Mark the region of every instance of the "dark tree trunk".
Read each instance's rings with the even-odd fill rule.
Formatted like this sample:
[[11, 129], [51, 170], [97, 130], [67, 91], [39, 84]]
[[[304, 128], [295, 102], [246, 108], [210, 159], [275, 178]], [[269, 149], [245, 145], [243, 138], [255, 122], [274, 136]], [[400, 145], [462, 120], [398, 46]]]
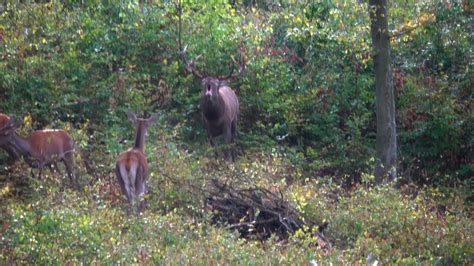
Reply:
[[377, 124], [376, 147], [376, 158], [375, 173], [376, 183], [388, 182], [396, 178], [397, 150], [395, 112], [394, 93], [391, 64], [390, 39], [388, 29], [388, 9], [386, 0], [369, 0], [369, 12], [371, 20], [371, 34], [373, 46], [373, 55], [375, 76], [376, 96], [376, 110]]

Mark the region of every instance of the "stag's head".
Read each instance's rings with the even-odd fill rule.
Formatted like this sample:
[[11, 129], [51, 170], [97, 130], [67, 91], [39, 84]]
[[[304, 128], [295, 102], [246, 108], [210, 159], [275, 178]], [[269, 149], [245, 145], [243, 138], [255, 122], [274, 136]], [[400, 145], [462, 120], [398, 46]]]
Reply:
[[201, 78], [202, 92], [202, 96], [204, 97], [212, 103], [214, 104], [218, 101], [219, 89], [222, 85], [220, 80], [218, 78], [212, 77], [206, 77], [202, 79]]
[[[202, 90], [202, 97], [209, 99], [214, 104], [217, 99], [219, 94], [219, 90], [223, 85], [227, 84], [227, 81], [235, 78], [239, 76], [244, 70], [246, 65], [245, 60], [243, 54], [243, 49], [240, 50], [240, 59], [238, 63], [233, 57], [233, 67], [228, 75], [222, 75], [208, 74], [206, 70], [202, 73], [196, 69], [195, 64], [197, 60], [202, 56], [200, 55], [191, 61], [187, 61], [186, 56], [186, 46], [181, 53], [181, 57], [185, 64], [187, 72], [193, 74], [197, 78], [201, 80]], [[237, 65], [238, 67], [238, 71], [234, 72]]]

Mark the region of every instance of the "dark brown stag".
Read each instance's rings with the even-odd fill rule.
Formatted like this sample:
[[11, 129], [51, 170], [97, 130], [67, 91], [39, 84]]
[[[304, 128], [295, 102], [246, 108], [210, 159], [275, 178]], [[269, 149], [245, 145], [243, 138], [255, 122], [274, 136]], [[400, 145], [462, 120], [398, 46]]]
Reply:
[[134, 146], [126, 151], [120, 154], [116, 163], [116, 173], [122, 192], [124, 193], [132, 207], [138, 203], [140, 204], [139, 209], [143, 208], [142, 202], [147, 189], [147, 185], [149, 169], [146, 156], [145, 155], [145, 140], [147, 129], [149, 126], [157, 121], [158, 116], [154, 115], [147, 119], [137, 118], [136, 114], [129, 110], [128, 110], [127, 115], [129, 119], [134, 125], [136, 130], [135, 137]]
[[[239, 66], [239, 70], [235, 73], [233, 68], [228, 75], [218, 75], [205, 73], [201, 74], [195, 67], [195, 62], [199, 59], [200, 55], [190, 62], [186, 61], [186, 47], [183, 48], [181, 37], [182, 27], [182, 12], [183, 10], [181, 1], [178, 1], [176, 6], [178, 14], [178, 43], [180, 51], [180, 56], [186, 67], [187, 72], [191, 73], [197, 78], [201, 80], [202, 90], [200, 103], [200, 107], [204, 124], [206, 128], [211, 146], [215, 147], [215, 142], [214, 138], [218, 136], [223, 135], [225, 146], [231, 145], [231, 152], [232, 160], [235, 161], [236, 151], [234, 143], [237, 127], [237, 121], [239, 114], [239, 101], [234, 91], [227, 85], [227, 81], [235, 78], [241, 74], [245, 68], [245, 60], [242, 46], [240, 50], [240, 60], [238, 63], [233, 59], [234, 64]], [[224, 148], [224, 158], [228, 157], [228, 147]]]
[[[236, 151], [234, 144], [239, 113], [239, 101], [234, 91], [227, 85], [227, 81], [235, 78], [241, 74], [245, 68], [245, 62], [243, 58], [243, 53], [241, 53], [241, 59], [239, 63], [239, 70], [235, 73], [233, 68], [228, 75], [213, 75], [205, 73], [204, 75], [195, 69], [195, 62], [200, 56], [189, 62], [186, 59], [186, 47], [180, 54], [186, 66], [186, 70], [197, 78], [201, 80], [202, 91], [200, 105], [203, 121], [208, 133], [210, 144], [215, 148], [215, 142], [214, 138], [218, 136], [223, 135], [225, 145], [232, 145], [231, 150], [232, 161], [235, 161]], [[224, 148], [224, 157], [228, 158], [228, 151]]]
[[34, 168], [38, 168], [39, 172], [38, 176], [41, 177], [42, 173], [44, 167], [53, 165], [58, 172], [57, 161], [62, 161], [65, 165], [68, 176], [72, 183], [79, 187], [73, 172], [74, 164], [74, 154], [75, 144], [73, 140], [64, 130], [54, 129], [36, 130], [26, 137], [19, 136], [16, 132], [17, 127], [18, 129], [23, 123], [12, 116], [9, 121], [0, 129], [0, 147], [5, 147], [14, 151], [20, 156], [22, 156], [29, 165]]

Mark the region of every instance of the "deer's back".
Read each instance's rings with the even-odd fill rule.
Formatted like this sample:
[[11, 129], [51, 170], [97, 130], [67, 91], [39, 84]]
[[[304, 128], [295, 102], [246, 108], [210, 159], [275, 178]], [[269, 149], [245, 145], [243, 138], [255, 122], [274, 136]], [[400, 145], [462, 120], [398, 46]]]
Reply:
[[27, 138], [30, 144], [33, 156], [38, 157], [47, 157], [58, 156], [63, 157], [67, 153], [74, 152], [74, 142], [70, 136], [63, 130], [53, 129], [55, 130], [49, 129], [45, 130], [39, 130], [35, 131]]
[[[143, 152], [137, 149], [132, 148], [122, 153], [119, 156], [116, 164], [121, 168], [123, 168], [128, 172], [132, 169], [138, 169], [138, 165], [143, 167], [145, 171], [145, 175], [147, 175], [148, 167], [147, 160]], [[143, 177], [147, 179], [147, 176]]]

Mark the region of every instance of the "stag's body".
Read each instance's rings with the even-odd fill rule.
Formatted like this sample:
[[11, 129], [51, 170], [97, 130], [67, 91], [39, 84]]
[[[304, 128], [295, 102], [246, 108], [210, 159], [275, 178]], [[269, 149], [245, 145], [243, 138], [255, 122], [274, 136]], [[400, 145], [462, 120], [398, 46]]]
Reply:
[[74, 165], [74, 154], [75, 144], [73, 140], [64, 130], [56, 129], [51, 129], [39, 130], [32, 132], [28, 137], [23, 137], [16, 134], [16, 128], [21, 127], [21, 122], [16, 122], [13, 117], [0, 131], [0, 146], [4, 146], [13, 150], [23, 157], [28, 164], [34, 168], [38, 168], [39, 172], [38, 176], [41, 177], [42, 173], [44, 167], [53, 164], [57, 170], [56, 161], [63, 161], [69, 178], [75, 184], [75, 179], [73, 171]]
[[[229, 87], [223, 84], [217, 79], [208, 77], [208, 78], [203, 79], [203, 94], [202, 94], [200, 106], [204, 123], [207, 130], [211, 145], [215, 146], [214, 138], [222, 134], [226, 145], [234, 143], [239, 112], [239, 101], [234, 91]], [[232, 154], [232, 160], [235, 160], [235, 148], [232, 146], [231, 156]], [[227, 151], [223, 151], [226, 158], [227, 156]]]
[[135, 124], [136, 130], [134, 146], [126, 151], [120, 154], [116, 163], [116, 174], [122, 191], [125, 195], [131, 205], [135, 204], [136, 200], [142, 201], [147, 190], [148, 172], [148, 165], [145, 153], [145, 138], [147, 129], [152, 123], [156, 122], [157, 117], [153, 116], [147, 119], [143, 119], [137, 118], [135, 114], [130, 111], [128, 113], [129, 119]]
[[[11, 163], [18, 159], [18, 155], [16, 151], [7, 145], [0, 145], [0, 148], [4, 149], [8, 154], [9, 156], [9, 163]], [[0, 130], [10, 121], [10, 117], [8, 115], [1, 113], [0, 114]]]
[[[225, 145], [232, 145], [231, 151], [232, 159], [235, 162], [236, 152], [234, 142], [236, 133], [238, 114], [239, 116], [239, 102], [235, 93], [226, 83], [228, 80], [233, 79], [240, 75], [245, 68], [245, 61], [242, 53], [238, 72], [234, 74], [234, 69], [227, 75], [220, 76], [216, 75], [202, 74], [195, 69], [195, 61], [187, 62], [186, 57], [186, 48], [181, 52], [181, 56], [186, 65], [186, 70], [201, 80], [202, 86], [202, 92], [200, 106], [205, 127], [206, 127], [211, 145], [215, 146], [214, 138], [223, 134]], [[224, 150], [224, 157], [227, 157], [228, 152], [226, 147]], [[194, 60], [198, 60], [199, 56]]]

